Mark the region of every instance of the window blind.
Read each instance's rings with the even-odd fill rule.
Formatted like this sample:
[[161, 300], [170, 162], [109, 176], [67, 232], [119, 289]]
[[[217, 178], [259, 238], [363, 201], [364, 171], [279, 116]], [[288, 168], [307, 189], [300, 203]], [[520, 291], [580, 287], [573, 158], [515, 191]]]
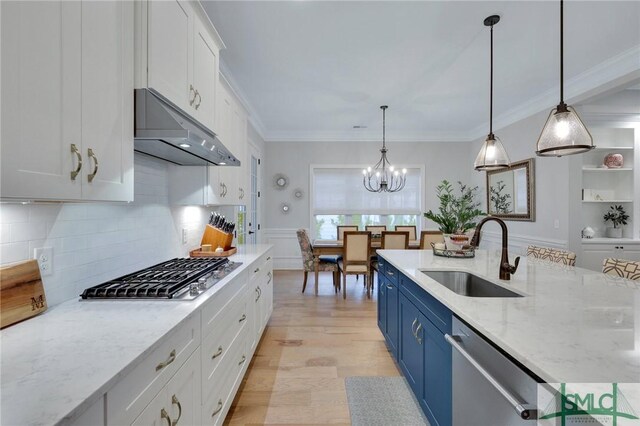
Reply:
[[366, 190], [363, 185], [362, 168], [312, 168], [312, 182], [313, 194], [312, 207], [314, 215], [333, 214], [421, 214], [421, 209], [422, 177], [420, 168], [407, 168], [407, 177], [406, 184], [403, 190], [393, 193], [373, 193]]

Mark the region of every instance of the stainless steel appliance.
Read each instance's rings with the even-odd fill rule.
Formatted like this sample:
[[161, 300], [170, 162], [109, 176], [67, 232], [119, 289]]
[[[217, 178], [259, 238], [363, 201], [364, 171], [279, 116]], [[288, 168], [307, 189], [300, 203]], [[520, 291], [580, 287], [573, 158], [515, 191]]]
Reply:
[[216, 134], [153, 89], [135, 89], [135, 117], [134, 150], [180, 165], [203, 165], [240, 166], [240, 161], [234, 157], [218, 138]]
[[453, 424], [461, 426], [478, 425], [504, 426], [527, 425], [535, 425], [537, 417], [536, 403], [538, 382], [459, 319], [454, 316], [452, 329], [453, 335], [445, 335], [445, 339], [452, 347], [452, 368]]
[[242, 264], [238, 262], [232, 262], [225, 258], [176, 258], [134, 273], [85, 289], [80, 296], [85, 300], [109, 299], [128, 300], [150, 299], [163, 300], [192, 300], [199, 296]]

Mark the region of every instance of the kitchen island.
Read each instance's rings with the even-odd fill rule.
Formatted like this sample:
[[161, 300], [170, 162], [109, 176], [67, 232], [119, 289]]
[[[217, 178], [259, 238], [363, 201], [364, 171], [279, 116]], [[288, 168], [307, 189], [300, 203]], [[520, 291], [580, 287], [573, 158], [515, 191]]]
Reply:
[[[457, 408], [456, 373], [462, 385], [457, 390], [471, 387], [469, 377], [460, 377], [460, 370], [468, 373], [474, 369], [456, 369], [456, 357], [460, 358], [465, 350], [463, 342], [468, 335], [465, 331], [467, 325], [505, 360], [510, 359], [514, 372], [521, 371], [534, 382], [557, 383], [640, 383], [640, 283], [587, 270], [522, 257], [519, 268], [510, 281], [498, 280], [500, 253], [478, 250], [474, 259], [457, 259], [434, 256], [430, 250], [379, 250], [380, 266], [378, 286], [379, 325], [394, 356], [427, 416], [432, 424], [452, 424], [461, 423], [454, 418], [470, 400]], [[427, 275], [427, 271], [460, 271], [473, 274], [496, 285], [504, 297], [470, 297], [456, 293]], [[505, 369], [495, 368], [496, 362], [481, 356], [476, 372], [493, 365], [493, 376], [500, 375]], [[528, 398], [520, 396], [519, 401], [536, 404], [535, 393], [530, 393]], [[475, 391], [476, 398], [488, 388]], [[492, 406], [483, 405], [484, 411], [493, 410]], [[430, 274], [439, 279], [445, 274]]]
[[[194, 301], [135, 300], [129, 301], [113, 300], [84, 301], [72, 300], [53, 307], [41, 315], [3, 330], [0, 335], [1, 373], [1, 424], [12, 425], [92, 424], [130, 424], [139, 414], [133, 408], [146, 411], [179, 374], [182, 369], [193, 366], [191, 375], [202, 379], [202, 399], [210, 399], [219, 416], [214, 423], [221, 423], [239, 385], [237, 378], [216, 365], [211, 365], [213, 386], [227, 385], [224, 396], [216, 389], [204, 392], [208, 371], [200, 371], [200, 353], [202, 349], [202, 370], [215, 361], [223, 364], [226, 356], [229, 365], [235, 365], [241, 380], [273, 307], [259, 304], [272, 292], [272, 263], [269, 245], [244, 246], [230, 259], [243, 264]], [[186, 383], [196, 393], [182, 399], [180, 414], [185, 422], [199, 423], [201, 413], [189, 413], [189, 406], [200, 408], [200, 379], [195, 383]], [[175, 420], [178, 414], [173, 414], [174, 404], [170, 401], [141, 421], [148, 424], [164, 410]], [[214, 360], [204, 352], [211, 345], [218, 349], [217, 338], [227, 343]], [[131, 400], [124, 399], [122, 411], [113, 405], [131, 391]], [[237, 334], [222, 335], [235, 324], [238, 328]], [[226, 302], [233, 297], [234, 305]]]

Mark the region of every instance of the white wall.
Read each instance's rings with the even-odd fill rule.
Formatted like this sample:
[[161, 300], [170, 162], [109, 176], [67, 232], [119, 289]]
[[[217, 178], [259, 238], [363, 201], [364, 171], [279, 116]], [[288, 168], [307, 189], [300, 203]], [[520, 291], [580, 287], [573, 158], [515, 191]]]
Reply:
[[[265, 198], [265, 241], [274, 245], [275, 268], [284, 269], [301, 269], [300, 251], [295, 234], [296, 228], [310, 228], [309, 172], [311, 164], [352, 164], [373, 165], [378, 161], [380, 144], [368, 142], [297, 143], [293, 142], [266, 142], [264, 194]], [[388, 146], [388, 157], [392, 164], [398, 167], [405, 165], [424, 165], [425, 169], [424, 189], [425, 210], [437, 208], [439, 204], [436, 194], [436, 187], [441, 180], [468, 182], [473, 169], [468, 159], [471, 155], [469, 143], [454, 142], [440, 143], [404, 143], [390, 142]], [[287, 175], [290, 181], [286, 189], [278, 190], [274, 188], [273, 177], [279, 173]], [[286, 216], [280, 212], [280, 205], [285, 202], [291, 205], [291, 211]], [[304, 196], [300, 201], [293, 196], [293, 190], [300, 187], [304, 192]], [[424, 222], [427, 228], [436, 228], [435, 224]]]
[[[33, 258], [33, 248], [54, 247], [53, 265], [54, 274], [43, 277], [46, 297], [50, 306], [78, 296], [83, 289], [174, 257], [188, 255], [189, 249], [199, 246], [202, 229], [211, 209], [191, 206], [171, 207], [168, 201], [167, 163], [136, 153], [135, 160], [135, 203], [101, 203], [11, 204], [0, 204], [0, 265]], [[188, 243], [183, 245], [181, 241], [182, 228], [188, 229]]]

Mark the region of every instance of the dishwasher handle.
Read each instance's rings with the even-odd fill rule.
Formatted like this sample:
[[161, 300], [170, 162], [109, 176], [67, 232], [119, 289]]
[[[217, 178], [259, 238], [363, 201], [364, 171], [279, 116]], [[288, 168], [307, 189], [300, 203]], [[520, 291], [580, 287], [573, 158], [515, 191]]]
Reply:
[[460, 345], [458, 336], [452, 336], [448, 334], [444, 335], [446, 341], [454, 348], [490, 383], [512, 406], [522, 420], [533, 420], [537, 419], [537, 408], [533, 405], [521, 402], [505, 388], [481, 365]]

